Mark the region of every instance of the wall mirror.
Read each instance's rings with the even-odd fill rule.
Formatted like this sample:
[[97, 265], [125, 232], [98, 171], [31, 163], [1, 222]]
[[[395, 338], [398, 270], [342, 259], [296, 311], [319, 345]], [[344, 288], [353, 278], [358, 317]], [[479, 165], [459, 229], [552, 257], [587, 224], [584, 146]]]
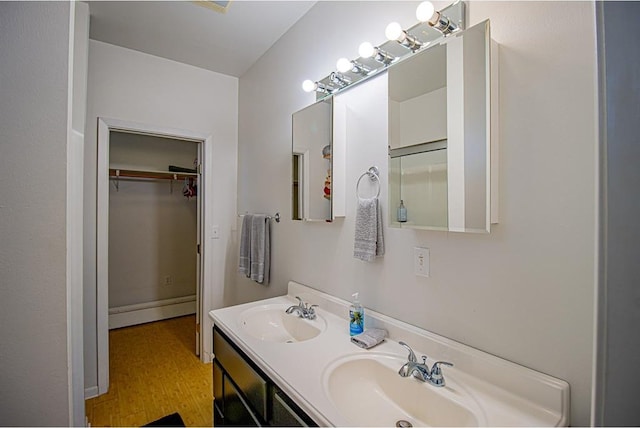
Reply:
[[491, 197], [497, 182], [490, 158], [497, 153], [491, 142], [491, 45], [489, 20], [468, 29], [451, 35], [439, 44], [430, 47], [396, 64], [388, 70], [389, 93], [388, 97], [389, 119], [389, 201], [391, 226], [409, 228], [486, 233], [490, 232], [490, 224], [497, 222], [497, 201]]
[[336, 215], [334, 204], [334, 127], [334, 97], [330, 96], [292, 114], [292, 219], [310, 221], [332, 221]]

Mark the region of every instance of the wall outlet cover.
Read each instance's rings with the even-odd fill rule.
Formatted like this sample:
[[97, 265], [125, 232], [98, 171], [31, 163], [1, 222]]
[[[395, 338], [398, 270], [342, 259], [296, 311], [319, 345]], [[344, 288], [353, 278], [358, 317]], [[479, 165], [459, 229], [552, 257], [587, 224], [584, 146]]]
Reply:
[[414, 271], [415, 275], [419, 276], [430, 277], [430, 253], [428, 248], [416, 247], [414, 249]]

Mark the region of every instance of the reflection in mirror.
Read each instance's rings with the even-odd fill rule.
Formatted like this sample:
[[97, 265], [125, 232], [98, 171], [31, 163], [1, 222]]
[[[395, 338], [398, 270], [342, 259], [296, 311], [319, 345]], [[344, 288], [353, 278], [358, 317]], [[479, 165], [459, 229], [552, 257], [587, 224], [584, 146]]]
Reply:
[[389, 182], [391, 199], [390, 201], [391, 207], [401, 207], [392, 218], [396, 222], [414, 226], [427, 225], [435, 229], [447, 230], [448, 220], [447, 191], [447, 151], [445, 142], [413, 146], [410, 151], [392, 150], [390, 156], [390, 178]]
[[490, 45], [489, 22], [485, 21], [471, 28], [448, 37], [444, 42], [426, 49], [390, 68], [388, 73], [389, 95], [390, 218], [392, 226], [401, 227], [469, 232], [489, 232], [491, 219], [490, 77]]
[[332, 173], [333, 97], [328, 97], [293, 114], [292, 123], [292, 215], [292, 220], [323, 221], [332, 221], [333, 217], [332, 206]]

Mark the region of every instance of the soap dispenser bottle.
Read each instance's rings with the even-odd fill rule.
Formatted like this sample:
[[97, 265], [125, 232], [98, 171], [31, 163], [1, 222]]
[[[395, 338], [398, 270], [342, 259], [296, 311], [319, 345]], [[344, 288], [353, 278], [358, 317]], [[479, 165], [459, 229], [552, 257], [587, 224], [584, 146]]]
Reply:
[[350, 320], [350, 336], [357, 335], [364, 332], [364, 309], [360, 303], [358, 299], [358, 294], [357, 292], [351, 295], [354, 298], [349, 310]]
[[397, 221], [400, 222], [407, 222], [407, 210], [404, 204], [402, 199], [401, 201], [397, 211]]

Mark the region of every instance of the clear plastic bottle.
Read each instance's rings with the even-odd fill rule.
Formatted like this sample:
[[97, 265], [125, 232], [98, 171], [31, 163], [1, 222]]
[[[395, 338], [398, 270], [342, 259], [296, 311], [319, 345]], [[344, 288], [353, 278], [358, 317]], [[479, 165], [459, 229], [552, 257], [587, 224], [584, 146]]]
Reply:
[[351, 295], [354, 298], [349, 310], [350, 320], [349, 326], [350, 328], [350, 335], [353, 336], [362, 333], [364, 330], [364, 309], [360, 303], [358, 299], [358, 294], [357, 292]]
[[403, 203], [403, 200], [401, 200], [400, 205], [398, 208], [397, 213], [397, 221], [400, 222], [406, 222], [407, 220], [407, 212], [406, 208]]

